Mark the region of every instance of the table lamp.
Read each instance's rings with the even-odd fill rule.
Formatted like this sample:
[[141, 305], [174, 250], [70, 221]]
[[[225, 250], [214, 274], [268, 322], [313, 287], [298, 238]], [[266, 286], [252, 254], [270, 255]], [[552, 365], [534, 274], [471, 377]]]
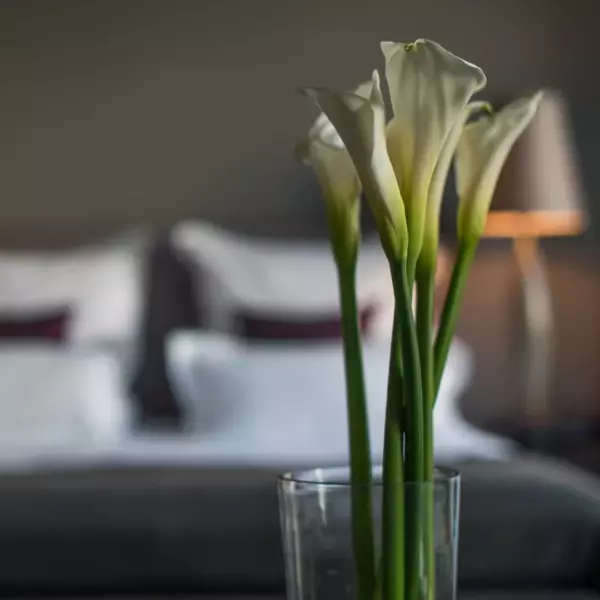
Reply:
[[582, 185], [569, 128], [566, 104], [558, 92], [547, 91], [532, 122], [511, 152], [500, 177], [486, 224], [484, 236], [510, 238], [520, 277], [525, 331], [524, 410], [527, 425], [534, 428], [547, 426], [550, 387], [555, 357], [555, 332], [551, 296], [543, 253], [539, 243], [540, 238], [551, 236], [573, 236], [582, 232], [586, 225]]

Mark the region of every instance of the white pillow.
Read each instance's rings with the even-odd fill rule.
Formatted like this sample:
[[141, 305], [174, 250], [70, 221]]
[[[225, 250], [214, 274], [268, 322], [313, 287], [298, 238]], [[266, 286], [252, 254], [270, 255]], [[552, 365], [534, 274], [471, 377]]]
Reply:
[[[227, 232], [211, 224], [199, 222], [184, 222], [175, 227], [172, 233], [172, 244], [192, 265], [199, 298], [202, 302], [203, 320], [210, 329], [225, 332], [234, 332], [234, 318], [239, 310], [277, 317], [321, 317], [339, 314], [339, 300], [336, 270], [328, 242], [281, 242], [252, 239]], [[378, 239], [364, 241], [361, 247], [357, 275], [357, 293], [359, 306], [375, 308], [374, 330], [389, 330], [393, 316], [393, 296], [388, 265]]]
[[[253, 453], [260, 455], [282, 453], [296, 457], [298, 462], [309, 461], [316, 456], [328, 463], [345, 462], [347, 458], [346, 410], [342, 352], [341, 344], [243, 344], [226, 335], [182, 331], [172, 334], [167, 342], [167, 369], [175, 393], [184, 407], [190, 429], [208, 442], [205, 447], [228, 456], [238, 451], [240, 458]], [[458, 341], [452, 348], [434, 415], [437, 460], [452, 461], [467, 458], [505, 458], [511, 451], [511, 443], [475, 429], [460, 414], [458, 403], [471, 378], [470, 352]], [[383, 344], [372, 343], [364, 345], [363, 354], [369, 413], [371, 442], [374, 458], [380, 461], [383, 447], [388, 360], [388, 348]]]
[[132, 416], [131, 404], [124, 385], [120, 366], [112, 355], [94, 348], [61, 348], [50, 343], [0, 344], [0, 451], [6, 446], [26, 448], [42, 445], [50, 447], [82, 442], [89, 443], [108, 442], [121, 438], [130, 427]]
[[147, 244], [147, 236], [142, 232], [109, 241], [105, 244], [79, 248], [68, 251], [0, 251], [0, 316], [33, 317], [55, 310], [69, 309], [71, 316], [68, 332], [68, 342], [86, 344], [109, 341], [136, 341], [139, 337], [143, 304], [144, 272], [144, 254]]

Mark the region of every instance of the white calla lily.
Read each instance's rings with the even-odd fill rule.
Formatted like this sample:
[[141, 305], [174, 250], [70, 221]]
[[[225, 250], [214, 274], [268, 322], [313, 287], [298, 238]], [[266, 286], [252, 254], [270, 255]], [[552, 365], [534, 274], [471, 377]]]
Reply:
[[339, 148], [326, 143], [316, 137], [304, 143], [299, 148], [298, 154], [303, 163], [313, 167], [323, 191], [326, 202], [340, 203], [346, 199], [353, 204], [359, 198], [361, 190], [360, 182], [356, 170], [348, 153], [343, 146]]
[[452, 129], [460, 118], [472, 95], [486, 85], [486, 77], [480, 68], [454, 55], [435, 42], [422, 38], [411, 44], [382, 42], [381, 47], [386, 60], [386, 74], [394, 116], [388, 127], [388, 143], [389, 153], [406, 206], [410, 244], [409, 252], [411, 260], [416, 261], [422, 246], [427, 198], [432, 177], [442, 149]]
[[[336, 149], [345, 149], [344, 143], [333, 125], [325, 113], [321, 113], [314, 122], [309, 131], [307, 139], [297, 147], [297, 155], [299, 159], [307, 164], [305, 158], [308, 148], [308, 143], [312, 141], [319, 141], [326, 145]], [[360, 84], [354, 89], [352, 93], [365, 99], [370, 98], [373, 87], [373, 81], [369, 80]]]
[[430, 264], [436, 260], [438, 247], [440, 211], [449, 170], [464, 128], [468, 120], [474, 113], [485, 110], [492, 111], [489, 103], [482, 101], [468, 103], [449, 132], [443, 145], [434, 169], [428, 192], [423, 245], [420, 259], [423, 259]]
[[353, 163], [345, 148], [326, 143], [321, 138], [313, 138], [304, 142], [298, 150], [303, 162], [313, 167], [323, 193], [333, 252], [338, 264], [353, 264], [356, 259], [360, 237], [360, 226], [359, 222], [361, 185]]
[[[338, 263], [352, 263], [356, 258], [360, 236], [360, 227], [359, 223], [361, 186], [359, 178], [351, 158], [336, 130], [327, 116], [321, 112], [310, 129], [307, 138], [296, 147], [296, 156], [303, 163], [313, 167], [323, 193], [334, 255]], [[354, 93], [366, 99], [370, 96], [373, 82], [369, 81], [358, 86]]]
[[374, 71], [368, 98], [355, 93], [334, 92], [324, 88], [306, 88], [302, 90], [318, 105], [334, 127], [345, 146], [353, 162], [377, 224], [383, 247], [390, 259], [401, 259], [406, 257], [408, 242], [406, 219], [401, 194], [387, 149], [385, 108], [380, 86], [378, 72]]
[[459, 198], [458, 221], [457, 225], [459, 239], [463, 242], [476, 242], [483, 233], [487, 216], [498, 179], [507, 157], [513, 145], [534, 117], [543, 94], [539, 92], [531, 97], [520, 99], [510, 104], [493, 116], [482, 117], [464, 128], [457, 149], [455, 163], [457, 191]]

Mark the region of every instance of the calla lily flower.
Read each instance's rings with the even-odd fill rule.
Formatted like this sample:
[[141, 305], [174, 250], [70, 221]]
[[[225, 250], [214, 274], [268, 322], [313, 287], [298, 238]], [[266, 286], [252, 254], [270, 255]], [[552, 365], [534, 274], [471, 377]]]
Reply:
[[433, 263], [437, 257], [439, 234], [439, 223], [441, 206], [446, 182], [450, 167], [464, 128], [469, 118], [475, 113], [486, 110], [491, 113], [491, 106], [487, 102], [480, 101], [467, 104], [449, 132], [443, 145], [435, 166], [428, 191], [423, 245], [420, 259]]
[[483, 233], [487, 216], [498, 179], [507, 157], [513, 145], [534, 117], [543, 94], [539, 91], [534, 96], [517, 100], [506, 107], [493, 116], [487, 116], [467, 125], [464, 129], [457, 148], [455, 163], [457, 192], [459, 197], [458, 222], [458, 237], [463, 242], [476, 242]]
[[462, 119], [465, 108], [472, 95], [486, 85], [486, 77], [480, 68], [454, 55], [435, 42], [422, 38], [410, 44], [382, 42], [381, 46], [386, 62], [386, 74], [394, 116], [388, 127], [387, 133], [389, 153], [406, 207], [410, 242], [409, 255], [414, 262], [420, 253], [423, 240], [426, 206], [431, 180], [444, 145], [457, 121]]
[[407, 258], [408, 236], [404, 206], [394, 171], [387, 149], [385, 108], [380, 86], [378, 72], [374, 71], [371, 84], [371, 91], [367, 98], [355, 93], [334, 92], [324, 88], [306, 88], [302, 91], [318, 105], [334, 127], [346, 148], [353, 162], [376, 221], [383, 247], [391, 261]]
[[[309, 131], [307, 139], [296, 147], [296, 157], [305, 164], [313, 167], [323, 193], [334, 255], [338, 263], [351, 264], [356, 258], [360, 236], [360, 227], [359, 223], [361, 186], [359, 178], [351, 158], [336, 130], [326, 115], [322, 112], [317, 118]], [[364, 98], [369, 98], [373, 83], [369, 81], [358, 86], [354, 93]]]
[[360, 235], [359, 219], [361, 186], [353, 163], [344, 146], [337, 144], [337, 140], [328, 138], [328, 129], [333, 127], [327, 122], [319, 135], [311, 137], [298, 147], [297, 153], [302, 162], [313, 167], [323, 193], [333, 252], [338, 264], [352, 264], [356, 259]]

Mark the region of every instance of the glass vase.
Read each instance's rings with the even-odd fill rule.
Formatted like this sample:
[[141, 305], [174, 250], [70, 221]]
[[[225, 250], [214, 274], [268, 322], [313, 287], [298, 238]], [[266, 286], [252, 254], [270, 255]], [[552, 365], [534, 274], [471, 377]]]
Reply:
[[[327, 468], [285, 474], [279, 478], [279, 499], [285, 561], [288, 600], [356, 600], [351, 519], [351, 491], [348, 468]], [[459, 513], [460, 476], [457, 471], [441, 468], [436, 470], [434, 483], [402, 483], [407, 513], [412, 499], [421, 502], [433, 493], [435, 582], [428, 581], [424, 565], [419, 572], [419, 593], [407, 600], [456, 600], [457, 553]], [[381, 469], [374, 469], [372, 491], [376, 545], [380, 547], [382, 490]], [[406, 513], [406, 519], [412, 518]]]

